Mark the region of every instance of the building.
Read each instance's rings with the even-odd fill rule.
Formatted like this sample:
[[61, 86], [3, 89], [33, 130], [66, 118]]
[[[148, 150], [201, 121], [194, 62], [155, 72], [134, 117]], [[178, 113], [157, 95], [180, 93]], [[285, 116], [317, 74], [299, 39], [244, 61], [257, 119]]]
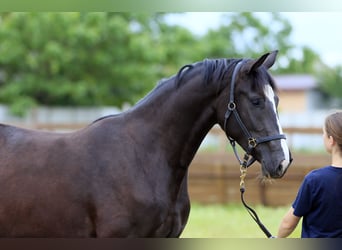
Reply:
[[319, 108], [316, 106], [319, 106], [317, 102], [321, 99], [321, 95], [318, 89], [318, 83], [315, 77], [311, 75], [305, 74], [291, 74], [287, 75], [278, 75], [273, 77], [278, 87], [278, 93], [280, 100], [278, 108], [279, 112], [290, 113], [303, 113]]

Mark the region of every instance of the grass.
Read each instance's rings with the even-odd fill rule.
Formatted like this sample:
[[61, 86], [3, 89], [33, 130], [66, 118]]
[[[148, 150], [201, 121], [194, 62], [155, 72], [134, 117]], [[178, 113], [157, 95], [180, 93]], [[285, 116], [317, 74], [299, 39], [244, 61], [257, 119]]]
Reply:
[[[181, 236], [183, 238], [265, 238], [265, 235], [251, 217], [243, 206], [242, 204], [216, 205], [206, 205], [192, 204], [189, 219], [184, 231]], [[257, 213], [261, 221], [271, 233], [272, 235], [276, 235], [280, 222], [284, 215], [288, 210], [290, 206], [273, 208], [258, 205], [252, 207]], [[295, 231], [289, 236], [292, 238], [300, 238], [301, 226], [301, 221]]]

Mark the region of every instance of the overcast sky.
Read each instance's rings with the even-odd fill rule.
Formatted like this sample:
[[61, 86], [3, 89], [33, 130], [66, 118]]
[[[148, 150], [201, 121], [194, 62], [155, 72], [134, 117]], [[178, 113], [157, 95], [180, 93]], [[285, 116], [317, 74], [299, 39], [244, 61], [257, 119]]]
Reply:
[[[292, 25], [293, 30], [291, 39], [294, 44], [299, 45], [304, 45], [308, 46], [318, 53], [322, 58], [324, 62], [332, 66], [339, 64], [342, 65], [342, 12], [281, 12], [289, 20]], [[222, 13], [216, 12], [191, 12], [181, 15], [177, 15], [176, 18], [170, 18], [171, 23], [176, 23], [184, 25], [195, 33], [200, 34], [205, 33], [208, 28], [216, 28], [220, 26], [220, 18]]]

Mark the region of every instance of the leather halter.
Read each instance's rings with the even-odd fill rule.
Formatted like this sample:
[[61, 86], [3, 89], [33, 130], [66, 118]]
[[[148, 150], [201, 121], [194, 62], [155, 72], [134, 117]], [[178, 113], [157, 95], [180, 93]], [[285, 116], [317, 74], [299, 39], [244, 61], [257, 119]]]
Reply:
[[[274, 135], [257, 138], [253, 137], [246, 127], [241, 119], [239, 114], [236, 108], [236, 104], [234, 101], [234, 95], [235, 83], [236, 77], [241, 67], [245, 61], [243, 59], [235, 66], [232, 77], [230, 89], [230, 97], [227, 110], [225, 114], [224, 130], [233, 148], [236, 157], [240, 164], [240, 170], [241, 174], [240, 179], [240, 186], [241, 200], [246, 209], [253, 219], [268, 238], [274, 238], [267, 228], [263, 225], [258, 216], [256, 212], [249, 206], [247, 204], [244, 199], [245, 186], [244, 181], [247, 172], [247, 168], [254, 163], [255, 159], [251, 156], [252, 150], [260, 144], [274, 140], [286, 139], [285, 135], [283, 134]], [[237, 152], [236, 147], [235, 140], [228, 135], [227, 128], [227, 122], [230, 117], [232, 113], [239, 125], [246, 137], [248, 142], [248, 147], [246, 151], [242, 162]]]
[[[241, 67], [246, 61], [242, 60], [235, 66], [232, 77], [230, 88], [230, 94], [229, 101], [226, 113], [225, 112], [224, 130], [233, 148], [235, 156], [241, 165], [246, 168], [253, 164], [255, 160], [252, 156], [251, 159], [249, 159], [254, 148], [256, 148], [259, 144], [275, 140], [286, 139], [286, 136], [283, 134], [273, 135], [257, 138], [253, 137], [252, 135], [246, 127], [241, 119], [239, 114], [237, 110], [237, 106], [234, 100], [234, 95], [235, 83], [237, 75]], [[236, 147], [235, 140], [228, 135], [227, 129], [227, 125], [229, 118], [233, 114], [240, 127], [245, 135], [248, 143], [248, 147], [245, 153], [244, 160], [245, 161], [241, 161], [241, 160], [237, 153]]]

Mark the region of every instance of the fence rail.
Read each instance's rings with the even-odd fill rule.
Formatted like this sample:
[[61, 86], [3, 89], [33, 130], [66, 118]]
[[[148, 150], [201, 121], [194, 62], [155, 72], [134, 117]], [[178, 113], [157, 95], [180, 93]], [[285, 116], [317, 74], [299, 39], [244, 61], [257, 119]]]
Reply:
[[[79, 129], [88, 125], [90, 124], [88, 123], [46, 123], [42, 122], [28, 123], [17, 123], [13, 122], [12, 125], [28, 128], [35, 129], [43, 129], [55, 131], [58, 130], [74, 130]], [[316, 127], [284, 127], [283, 129], [284, 133], [289, 134], [321, 134], [322, 132], [322, 128]], [[215, 125], [210, 131], [209, 133], [216, 135], [224, 135], [224, 133], [221, 128], [217, 125]]]
[[[240, 174], [239, 165], [233, 154], [229, 153], [205, 153], [203, 152], [196, 155], [189, 169], [189, 192], [192, 200], [201, 203], [235, 203], [240, 202], [239, 184], [240, 180]], [[283, 178], [269, 181], [260, 181], [261, 167], [259, 163], [254, 163], [248, 170], [246, 180], [246, 198], [249, 203], [257, 204], [261, 204], [269, 206], [276, 206], [287, 205], [292, 202], [305, 175], [313, 169], [329, 164], [330, 160], [329, 155], [318, 154], [312, 155], [293, 154], [294, 161]]]
[[[232, 153], [227, 153], [225, 149], [227, 148], [227, 139], [223, 131], [218, 126], [214, 126], [210, 134], [216, 136], [219, 142], [219, 150], [215, 153], [199, 152], [195, 157], [191, 165], [189, 173], [189, 191], [193, 200], [202, 203], [219, 203], [240, 202], [239, 184], [240, 178], [239, 164]], [[283, 178], [264, 182], [260, 180], [261, 166], [257, 162], [249, 168], [246, 181], [246, 199], [252, 203], [273, 206], [287, 205], [292, 202], [305, 175], [313, 169], [321, 167], [330, 163], [330, 158], [328, 154], [308, 154], [293, 153], [293, 162], [289, 169]], [[312, 127], [286, 127], [282, 129], [287, 136], [288, 144], [291, 146], [293, 136], [297, 134], [314, 135], [322, 134], [322, 128]]]
[[[90, 123], [12, 123], [12, 125], [33, 129], [39, 129], [51, 131], [71, 131], [79, 129], [85, 127]], [[283, 130], [287, 137], [287, 142], [291, 149], [293, 145], [293, 136], [298, 134], [313, 135], [317, 135], [322, 133], [322, 128], [314, 127], [284, 127]], [[209, 135], [216, 137], [218, 144], [217, 150], [221, 152], [225, 152], [228, 141], [224, 132], [217, 124], [210, 130]]]

